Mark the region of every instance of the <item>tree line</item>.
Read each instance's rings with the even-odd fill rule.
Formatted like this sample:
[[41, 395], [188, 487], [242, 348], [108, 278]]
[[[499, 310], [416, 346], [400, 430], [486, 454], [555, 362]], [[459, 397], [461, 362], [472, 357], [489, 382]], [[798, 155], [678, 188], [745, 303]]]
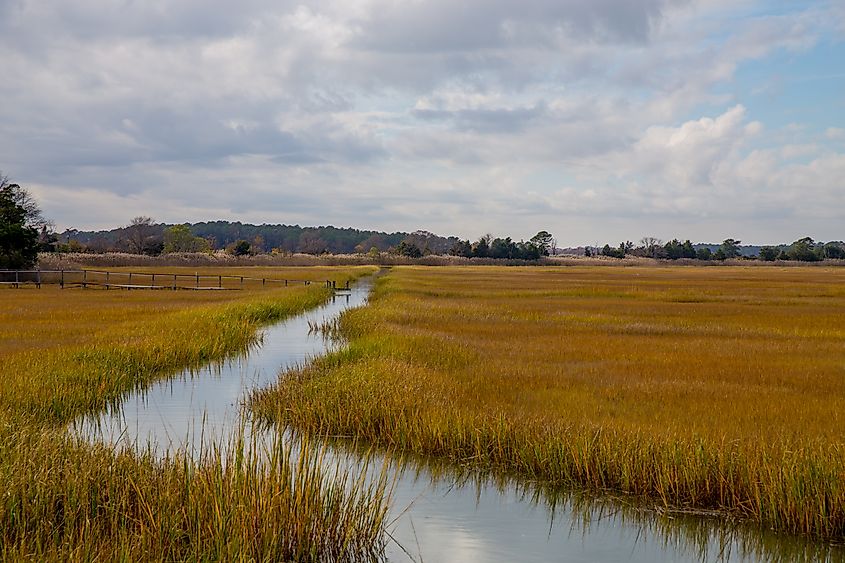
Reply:
[[56, 250], [60, 252], [89, 252], [93, 253], [118, 252], [152, 255], [175, 252], [211, 252], [223, 250], [236, 255], [270, 253], [345, 254], [370, 252], [373, 248], [378, 252], [394, 251], [401, 242], [418, 245], [422, 252], [444, 254], [456, 239], [441, 237], [425, 231], [388, 233], [378, 231], [328, 226], [304, 227], [297, 225], [266, 224], [256, 225], [238, 222], [220, 221], [177, 224], [158, 223], [150, 217], [140, 216], [133, 219], [125, 226], [105, 231], [84, 231], [69, 229], [57, 236]]
[[608, 243], [600, 250], [593, 251], [588, 248], [584, 254], [590, 256], [594, 252], [599, 255], [616, 258], [623, 258], [627, 255], [667, 260], [690, 259], [705, 261], [721, 261], [738, 258], [754, 258], [764, 261], [786, 260], [812, 262], [830, 259], [845, 259], [845, 241], [818, 242], [809, 237], [804, 237], [788, 245], [760, 247], [757, 253], [746, 256], [742, 253], [740, 240], [729, 238], [725, 240], [713, 250], [710, 245], [694, 245], [688, 239], [683, 242], [675, 238], [665, 243], [659, 239], [645, 236], [637, 247], [631, 241], [626, 241], [613, 248]]
[[[71, 230], [56, 234], [29, 192], [0, 173], [0, 269], [18, 269], [33, 266], [39, 252], [123, 252], [152, 255], [165, 253], [226, 251], [237, 256], [271, 252], [276, 253], [344, 254], [357, 253], [377, 257], [384, 252], [415, 258], [431, 254], [490, 259], [537, 260], [556, 252], [556, 241], [548, 231], [542, 230], [527, 241], [515, 241], [508, 237], [497, 237], [487, 234], [472, 242], [454, 237], [442, 237], [426, 231], [388, 233], [337, 227], [301, 227], [297, 225], [255, 225], [224, 221], [176, 224], [156, 223], [151, 217], [139, 216], [120, 228], [99, 232]], [[741, 241], [728, 238], [719, 245], [702, 245], [676, 239], [665, 242], [653, 237], [644, 237], [637, 246], [627, 240], [616, 246], [605, 245], [600, 249], [587, 248], [584, 254], [621, 258], [629, 255], [669, 260], [686, 259], [719, 261], [742, 257]], [[845, 245], [842, 241], [818, 242], [805, 236], [789, 245], [760, 247], [754, 258], [764, 261], [788, 260], [813, 261], [845, 258]]]

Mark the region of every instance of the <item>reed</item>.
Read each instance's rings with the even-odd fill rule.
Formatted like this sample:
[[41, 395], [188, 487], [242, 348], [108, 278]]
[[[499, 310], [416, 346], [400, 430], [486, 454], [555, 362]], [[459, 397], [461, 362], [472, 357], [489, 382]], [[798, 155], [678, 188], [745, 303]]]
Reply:
[[[259, 326], [317, 305], [328, 297], [329, 289], [317, 285], [236, 292], [133, 292], [45, 289], [0, 290], [0, 463], [0, 559], [11, 560], [127, 561], [220, 560], [267, 561], [290, 560], [377, 560], [383, 548], [385, 479], [366, 482], [345, 471], [324, 471], [320, 447], [307, 442], [294, 450], [277, 438], [265, 450], [246, 442], [242, 434], [195, 459], [182, 456], [167, 457], [87, 444], [65, 432], [67, 422], [118, 401], [124, 393], [185, 368], [242, 352], [255, 341]], [[372, 272], [374, 268], [333, 268], [331, 277], [342, 281]], [[272, 272], [280, 277], [311, 276], [316, 280], [326, 279], [326, 270], [299, 269], [294, 272]]]
[[257, 395], [252, 405], [261, 416], [301, 428], [354, 436], [400, 450], [448, 458], [457, 463], [496, 468], [549, 483], [631, 494], [672, 509], [713, 510], [775, 530], [837, 540], [845, 538], [845, 345], [845, 271], [833, 268], [439, 268], [397, 268], [380, 280], [370, 306], [345, 314], [340, 326], [350, 346], [282, 379], [278, 387]]

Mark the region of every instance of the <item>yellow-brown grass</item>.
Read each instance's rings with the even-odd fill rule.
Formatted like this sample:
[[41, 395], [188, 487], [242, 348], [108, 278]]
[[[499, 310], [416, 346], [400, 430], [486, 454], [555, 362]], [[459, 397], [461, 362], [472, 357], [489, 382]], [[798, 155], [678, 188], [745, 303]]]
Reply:
[[[163, 460], [84, 444], [66, 433], [63, 426], [79, 415], [98, 409], [126, 392], [181, 369], [241, 351], [253, 341], [259, 326], [317, 305], [328, 296], [329, 289], [318, 285], [237, 292], [113, 291], [54, 288], [0, 289], [0, 557], [4, 560], [269, 560], [377, 557], [386, 506], [381, 500], [384, 484], [330, 483], [324, 479], [315, 448], [306, 445], [292, 460], [286, 446], [278, 443], [267, 458], [242, 457], [243, 442], [237, 438], [195, 461], [177, 457]], [[375, 270], [359, 268], [273, 270], [266, 275], [324, 280], [326, 276], [343, 281]]]
[[351, 346], [282, 381], [280, 387], [257, 396], [254, 407], [264, 415], [303, 428], [361, 437], [383, 445], [499, 468], [556, 483], [627, 492], [656, 500], [665, 505], [723, 510], [779, 530], [842, 539], [845, 533], [845, 270], [826, 268], [422, 268], [397, 268], [380, 281], [370, 306], [345, 315], [342, 324]]

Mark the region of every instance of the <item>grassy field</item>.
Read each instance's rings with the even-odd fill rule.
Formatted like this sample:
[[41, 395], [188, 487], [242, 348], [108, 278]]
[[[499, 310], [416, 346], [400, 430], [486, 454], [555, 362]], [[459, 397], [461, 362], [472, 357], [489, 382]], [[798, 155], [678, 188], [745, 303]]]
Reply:
[[442, 268], [402, 267], [381, 278], [370, 306], [344, 315], [341, 326], [351, 345], [282, 381], [280, 387], [256, 396], [254, 406], [264, 416], [305, 429], [364, 438], [382, 446], [445, 457], [460, 463], [501, 469], [533, 479], [633, 494], [667, 507], [718, 510], [781, 531], [842, 540], [845, 536], [845, 268], [589, 268]]
[[[267, 462], [237, 455], [242, 446], [236, 437], [219, 452], [209, 452], [197, 462], [179, 458], [160, 460], [80, 443], [65, 432], [66, 424], [82, 414], [98, 410], [128, 391], [179, 370], [244, 350], [255, 338], [260, 325], [312, 308], [327, 298], [330, 292], [318, 283], [307, 287], [223, 292], [63, 290], [53, 287], [0, 290], [0, 484], [0, 556], [4, 560], [286, 560], [373, 558], [380, 549], [385, 508], [378, 485], [327, 482], [320, 473], [319, 450], [309, 446], [291, 460], [286, 445], [277, 443]], [[344, 280], [372, 272], [373, 267], [343, 268], [246, 269], [242, 275]], [[222, 465], [222, 458], [236, 461]]]

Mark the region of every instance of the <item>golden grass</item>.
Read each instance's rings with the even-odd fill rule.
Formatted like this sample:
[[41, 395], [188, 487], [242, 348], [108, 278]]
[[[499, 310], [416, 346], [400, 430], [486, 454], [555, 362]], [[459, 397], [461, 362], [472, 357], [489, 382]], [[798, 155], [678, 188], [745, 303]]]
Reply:
[[[277, 444], [266, 459], [241, 455], [243, 443], [238, 438], [196, 461], [178, 457], [164, 460], [83, 444], [66, 433], [63, 426], [80, 415], [100, 409], [126, 392], [181, 369], [242, 351], [254, 340], [259, 326], [318, 305], [330, 292], [317, 284], [306, 287], [228, 292], [112, 291], [53, 288], [0, 290], [0, 483], [0, 557], [5, 560], [272, 560], [376, 557], [380, 550], [384, 515], [383, 484], [332, 483], [325, 480], [316, 448], [307, 445], [293, 458], [284, 444]], [[274, 276], [348, 279], [374, 271], [372, 267], [273, 271]]]
[[845, 270], [830, 268], [426, 268], [396, 268], [380, 282], [370, 306], [347, 314], [341, 324], [351, 346], [284, 380], [277, 389], [258, 395], [254, 405], [262, 415], [303, 428], [361, 437], [383, 445], [511, 471], [530, 478], [635, 494], [669, 506], [722, 510], [778, 530], [842, 539], [845, 531]]

